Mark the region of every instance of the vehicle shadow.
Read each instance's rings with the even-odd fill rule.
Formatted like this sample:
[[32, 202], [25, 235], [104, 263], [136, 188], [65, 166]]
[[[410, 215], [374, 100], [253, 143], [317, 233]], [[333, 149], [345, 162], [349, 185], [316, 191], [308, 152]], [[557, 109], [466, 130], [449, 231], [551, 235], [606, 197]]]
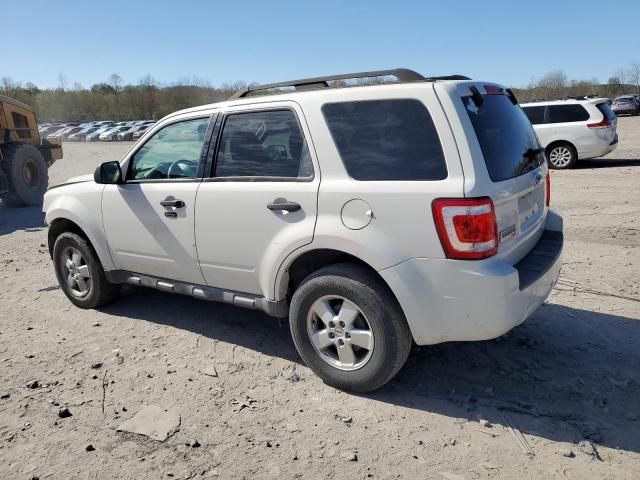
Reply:
[[573, 169], [596, 169], [600, 168], [623, 167], [635, 167], [640, 166], [640, 159], [627, 159], [607, 158], [599, 159], [590, 159], [577, 161]]
[[138, 319], [185, 330], [213, 339], [219, 340], [293, 362], [301, 363], [292, 341], [287, 320], [273, 318], [262, 312], [246, 309], [223, 303], [211, 302], [180, 295], [170, 295], [155, 290], [125, 285], [120, 298], [114, 303], [104, 306], [100, 310], [109, 314]]
[[640, 437], [637, 433], [640, 401], [640, 320], [552, 304], [548, 304], [537, 311], [533, 318], [496, 340], [483, 342], [458, 342], [415, 348], [404, 368], [391, 384], [367, 397], [394, 404], [472, 421], [485, 419], [496, 425], [513, 425], [523, 432], [556, 441], [573, 443], [586, 439], [600, 445], [640, 453]]
[[[495, 425], [513, 425], [523, 432], [556, 441], [574, 443], [587, 438], [597, 444], [640, 453], [640, 438], [637, 434], [640, 392], [640, 372], [637, 367], [640, 359], [640, 320], [552, 304], [547, 304], [537, 311], [533, 318], [496, 340], [481, 342], [457, 342], [414, 348], [405, 366], [394, 380], [378, 391], [360, 396], [376, 401], [448, 416], [453, 420], [463, 418], [471, 422], [483, 418]], [[128, 287], [119, 301], [102, 309], [105, 313], [134, 318], [185, 330], [293, 362], [301, 363], [292, 342], [287, 321], [274, 319], [260, 312], [178, 296], [170, 296], [157, 291]]]
[[19, 230], [24, 230], [37, 231], [44, 228], [44, 214], [40, 205], [29, 207], [10, 207], [0, 200], [0, 236], [12, 233]]

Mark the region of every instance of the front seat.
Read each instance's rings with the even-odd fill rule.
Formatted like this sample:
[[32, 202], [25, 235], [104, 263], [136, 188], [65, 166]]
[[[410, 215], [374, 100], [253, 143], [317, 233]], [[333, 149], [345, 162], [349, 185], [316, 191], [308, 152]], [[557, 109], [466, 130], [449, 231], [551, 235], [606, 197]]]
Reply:
[[219, 160], [216, 169], [216, 176], [228, 176], [235, 175], [254, 176], [258, 172], [265, 172], [265, 167], [269, 161], [269, 157], [264, 150], [260, 141], [253, 132], [246, 131], [238, 131], [232, 135], [229, 145], [230, 160], [225, 157], [221, 163]]

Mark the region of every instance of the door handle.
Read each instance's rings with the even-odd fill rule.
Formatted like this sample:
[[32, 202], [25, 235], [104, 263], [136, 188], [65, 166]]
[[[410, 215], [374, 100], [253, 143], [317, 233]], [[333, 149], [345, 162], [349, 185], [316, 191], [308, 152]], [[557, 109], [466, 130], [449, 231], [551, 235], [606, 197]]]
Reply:
[[281, 210], [282, 211], [294, 212], [301, 209], [301, 205], [295, 202], [285, 201], [281, 201], [279, 202], [272, 202], [267, 204], [267, 208], [270, 210], [275, 211]]
[[168, 207], [183, 208], [185, 205], [184, 201], [175, 199], [165, 199], [160, 202], [161, 206]]

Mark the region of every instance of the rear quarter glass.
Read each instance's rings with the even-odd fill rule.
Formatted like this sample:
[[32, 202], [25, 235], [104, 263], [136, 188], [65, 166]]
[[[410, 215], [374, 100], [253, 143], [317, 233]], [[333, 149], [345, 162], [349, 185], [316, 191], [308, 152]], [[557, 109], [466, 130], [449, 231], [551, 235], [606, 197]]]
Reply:
[[470, 119], [477, 138], [480, 145], [489, 176], [493, 182], [499, 182], [522, 175], [540, 166], [544, 161], [544, 155], [530, 121], [523, 111], [517, 104], [513, 104], [506, 95], [482, 95], [482, 104], [478, 106], [471, 96], [462, 96], [461, 100]]
[[347, 171], [353, 179], [363, 181], [403, 181], [433, 181], [446, 179], [448, 174], [442, 146], [429, 111], [423, 103], [414, 99], [385, 99], [348, 102], [330, 103], [323, 105], [322, 110], [326, 122]]

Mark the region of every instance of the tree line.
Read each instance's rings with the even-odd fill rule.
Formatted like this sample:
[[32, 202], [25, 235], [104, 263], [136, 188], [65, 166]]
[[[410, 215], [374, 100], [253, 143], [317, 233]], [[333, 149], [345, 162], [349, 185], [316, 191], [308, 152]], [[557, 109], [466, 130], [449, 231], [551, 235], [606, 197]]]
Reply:
[[[8, 77], [0, 78], [0, 93], [21, 101], [33, 107], [39, 122], [62, 122], [69, 121], [158, 119], [176, 110], [225, 100], [236, 91], [247, 86], [243, 81], [215, 87], [197, 78], [181, 80], [173, 84], [162, 85], [149, 75], [145, 76], [136, 84], [125, 84], [119, 74], [112, 74], [105, 82], [97, 83], [88, 88], [76, 83], [69, 88], [65, 76], [60, 74], [58, 88], [42, 89], [32, 83], [17, 82]], [[561, 70], [549, 72], [540, 78], [531, 80], [527, 86], [513, 89], [519, 101], [559, 99], [570, 96], [595, 95], [612, 98], [623, 94], [632, 93], [640, 94], [640, 63], [635, 62], [627, 69], [620, 69], [603, 84], [595, 78], [588, 80], [571, 79]]]
[[531, 80], [525, 88], [512, 88], [520, 102], [539, 100], [559, 99], [572, 96], [591, 95], [612, 98], [626, 94], [640, 94], [640, 63], [634, 61], [628, 69], [620, 69], [607, 80], [605, 84], [599, 83], [597, 79], [584, 80], [569, 79], [563, 70], [551, 71], [538, 79]]
[[0, 79], [0, 94], [19, 100], [34, 108], [39, 123], [50, 122], [112, 120], [117, 121], [147, 119], [158, 119], [177, 110], [225, 100], [237, 90], [246, 87], [245, 83], [225, 84], [217, 88], [197, 79], [185, 79], [170, 85], [161, 85], [148, 74], [136, 84], [125, 84], [119, 75], [113, 73], [107, 81], [95, 84], [88, 88], [84, 88], [78, 83], [68, 88], [64, 76], [60, 75], [58, 88], [40, 89], [36, 84], [16, 82], [7, 76]]

